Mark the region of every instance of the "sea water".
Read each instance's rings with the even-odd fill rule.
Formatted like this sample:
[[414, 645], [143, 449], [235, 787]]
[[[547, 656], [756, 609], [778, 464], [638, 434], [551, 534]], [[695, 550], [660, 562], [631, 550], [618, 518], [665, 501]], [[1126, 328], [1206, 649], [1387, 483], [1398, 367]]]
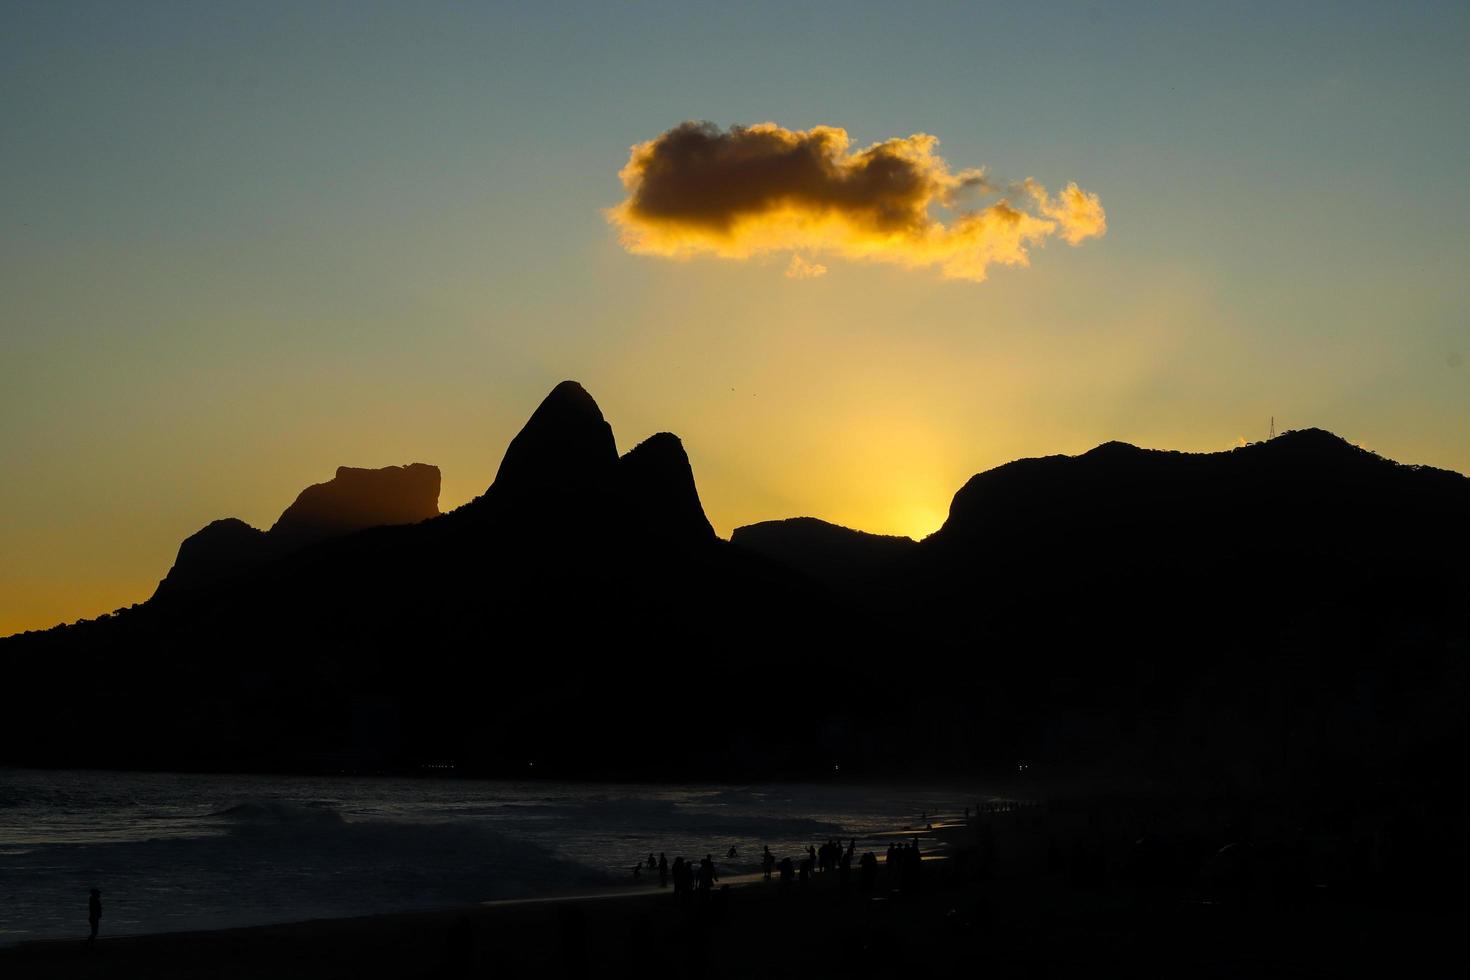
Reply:
[[696, 859], [711, 853], [723, 874], [757, 870], [762, 845], [793, 859], [828, 837], [857, 838], [859, 850], [885, 847], [874, 835], [956, 815], [982, 798], [970, 790], [828, 784], [660, 785], [413, 779], [0, 770], [0, 944], [85, 935], [88, 889], [103, 892], [102, 934], [115, 935], [227, 927], [603, 890], [656, 882], [656, 874], [635, 882], [630, 869], [651, 852]]

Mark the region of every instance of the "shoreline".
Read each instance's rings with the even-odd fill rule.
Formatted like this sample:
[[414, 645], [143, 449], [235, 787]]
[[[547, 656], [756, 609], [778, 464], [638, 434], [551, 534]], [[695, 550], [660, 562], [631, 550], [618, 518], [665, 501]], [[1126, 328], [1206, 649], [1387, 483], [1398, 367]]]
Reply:
[[1339, 888], [1238, 890], [1237, 884], [1211, 895], [1106, 869], [1087, 859], [1087, 833], [1069, 833], [1064, 819], [1045, 827], [1038, 811], [922, 831], [936, 842], [913, 877], [883, 872], [872, 892], [829, 872], [785, 888], [757, 873], [730, 875], [704, 900], [681, 901], [657, 886], [489, 901], [472, 905], [220, 929], [102, 938], [92, 947], [84, 939], [34, 940], [0, 949], [0, 975], [31, 980], [203, 980], [381, 978], [680, 976], [787, 978], [911, 976], [923, 973], [993, 971], [1025, 976], [1082, 974], [1215, 977], [1442, 975], [1432, 967], [1459, 937], [1458, 906], [1432, 904], [1397, 879]]
[[[555, 906], [567, 903], [602, 902], [615, 899], [632, 900], [662, 896], [672, 897], [672, 884], [659, 886], [656, 873], [644, 871], [646, 884], [630, 881], [594, 886], [568, 886], [545, 893], [432, 906], [307, 916], [269, 921], [107, 934], [105, 916], [98, 944], [138, 941], [159, 941], [183, 937], [223, 936], [258, 931], [430, 916], [437, 917], [472, 914], [477, 911], [537, 906]], [[882, 867], [887, 858], [876, 845], [882, 841], [918, 838], [932, 842], [928, 850], [921, 849], [924, 863], [945, 859], [955, 832], [966, 830], [965, 825], [940, 822], [925, 828], [902, 826], [863, 835]], [[72, 936], [43, 936], [0, 941], [0, 961], [7, 952], [37, 948], [65, 948], [88, 943], [84, 935]], [[776, 885], [778, 875], [768, 879], [758, 870], [721, 873], [715, 888], [743, 889], [762, 884]], [[855, 866], [851, 872], [855, 881], [858, 870]]]
[[[441, 917], [484, 910], [646, 898], [664, 896], [672, 899], [672, 884], [607, 884], [598, 890], [574, 888], [546, 893], [439, 906], [287, 919], [268, 922], [153, 931], [107, 935], [104, 927], [97, 943], [106, 943], [229, 934], [265, 930], [424, 916]], [[868, 840], [921, 836], [935, 839], [937, 846], [921, 853], [925, 863], [946, 860], [954, 834], [941, 835], [941, 831], [964, 831], [963, 825], [936, 825], [933, 830], [896, 829], [867, 835]], [[0, 957], [7, 951], [39, 947], [64, 947], [87, 944], [85, 936], [71, 937], [39, 937], [0, 942]], [[766, 884], [777, 887], [777, 877], [767, 879], [761, 871], [742, 871], [720, 876], [715, 891], [722, 885], [734, 889]], [[886, 855], [876, 852], [880, 866], [886, 865]]]
[[[84, 938], [27, 940], [0, 948], [0, 974], [30, 978], [113, 977], [151, 978], [289, 976], [471, 976], [505, 937], [519, 937], [521, 975], [557, 974], [558, 958], [569, 950], [576, 956], [582, 931], [593, 923], [601, 934], [663, 930], [679, 936], [750, 916], [759, 919], [828, 911], [838, 903], [854, 909], [866, 901], [883, 902], [897, 892], [859, 896], [854, 868], [849, 889], [841, 889], [836, 872], [818, 873], [804, 887], [794, 882], [787, 888], [757, 872], [723, 876], [705, 899], [676, 900], [671, 886], [617, 887], [604, 891], [491, 900], [451, 907], [296, 920], [269, 924], [101, 937], [92, 945]], [[613, 947], [601, 942], [584, 951], [594, 960]], [[932, 868], [947, 855], [929, 852], [923, 862]], [[583, 975], [563, 965], [562, 975]]]

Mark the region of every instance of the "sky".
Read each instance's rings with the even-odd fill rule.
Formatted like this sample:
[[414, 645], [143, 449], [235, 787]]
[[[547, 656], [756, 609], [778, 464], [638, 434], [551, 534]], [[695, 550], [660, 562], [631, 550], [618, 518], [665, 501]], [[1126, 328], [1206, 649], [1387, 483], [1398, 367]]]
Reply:
[[[186, 536], [222, 516], [268, 527], [304, 486], [329, 479], [337, 466], [439, 465], [446, 510], [486, 489], [509, 440], [556, 382], [573, 377], [597, 398], [624, 451], [659, 430], [682, 437], [709, 517], [721, 536], [754, 521], [806, 514], [876, 532], [923, 535], [942, 524], [952, 495], [969, 475], [1018, 457], [1081, 452], [1111, 438], [1157, 448], [1212, 452], [1283, 429], [1320, 426], [1391, 458], [1470, 472], [1470, 57], [1470, 7], [1462, 3], [708, 4], [28, 3], [0, 0], [0, 635], [95, 615], [147, 598]], [[787, 189], [704, 225], [682, 251], [623, 214], [663, 220], [675, 211], [638, 211], [635, 154], [691, 120], [726, 142], [765, 122], [796, 143], [836, 128], [848, 141], [790, 227], [739, 239]], [[928, 147], [952, 175], [983, 169], [989, 202], [953, 202], [942, 180], [896, 233], [875, 209], [846, 211], [854, 155], [880, 144]], [[1026, 263], [946, 263], [915, 243], [958, 233], [966, 214], [999, 199], [1056, 226], [1023, 243]], [[1107, 219], [1081, 242], [1022, 190], [1027, 180], [1055, 195], [1075, 183]]]

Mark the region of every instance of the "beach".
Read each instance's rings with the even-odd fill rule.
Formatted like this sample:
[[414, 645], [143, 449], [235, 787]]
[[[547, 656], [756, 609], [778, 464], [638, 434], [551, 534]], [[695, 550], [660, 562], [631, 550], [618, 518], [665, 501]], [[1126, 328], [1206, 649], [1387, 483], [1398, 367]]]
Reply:
[[0, 945], [72, 937], [85, 914], [88, 889], [102, 890], [104, 937], [174, 933], [462, 907], [488, 901], [624, 891], [650, 883], [633, 879], [630, 868], [653, 852], [696, 859], [713, 853], [722, 879], [758, 870], [761, 845], [784, 857], [832, 837], [857, 838], [860, 854], [882, 833], [944, 810], [956, 817], [981, 794], [956, 789], [795, 783], [754, 785], [515, 782], [474, 780], [0, 770]]
[[495, 902], [438, 910], [176, 934], [26, 943], [0, 950], [0, 974], [8, 978], [261, 978], [705, 976], [711, 977], [918, 976], [961, 971], [1008, 976], [1288, 976], [1445, 975], [1436, 957], [1457, 935], [1450, 908], [1438, 913], [1414, 902], [1394, 906], [1362, 891], [1316, 888], [1285, 898], [1243, 892], [1205, 897], [1188, 892], [1160, 892], [1119, 876], [1097, 881], [1074, 861], [1032, 860], [1007, 825], [989, 832], [974, 826], [938, 830], [945, 856], [925, 861], [917, 879], [896, 888], [885, 874], [867, 894], [835, 872], [816, 875], [804, 888], [748, 876], [707, 899], [682, 902], [657, 887], [544, 900]]

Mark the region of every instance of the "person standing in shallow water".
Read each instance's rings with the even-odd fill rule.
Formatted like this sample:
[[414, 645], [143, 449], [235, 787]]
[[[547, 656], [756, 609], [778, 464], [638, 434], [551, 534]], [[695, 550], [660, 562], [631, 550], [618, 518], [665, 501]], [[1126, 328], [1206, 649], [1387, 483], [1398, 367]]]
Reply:
[[95, 941], [97, 937], [102, 913], [101, 893], [99, 889], [94, 888], [90, 890], [88, 919], [90, 927], [89, 942]]

